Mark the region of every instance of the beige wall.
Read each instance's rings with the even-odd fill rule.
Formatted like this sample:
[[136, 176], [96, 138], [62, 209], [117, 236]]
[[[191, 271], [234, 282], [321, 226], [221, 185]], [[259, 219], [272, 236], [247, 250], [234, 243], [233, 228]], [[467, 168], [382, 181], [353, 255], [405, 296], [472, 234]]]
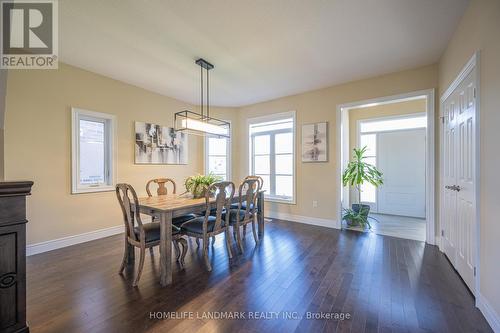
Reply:
[[[337, 219], [339, 207], [339, 200], [335, 186], [336, 128], [336, 105], [425, 89], [437, 88], [437, 66], [433, 65], [416, 69], [353, 82], [305, 93], [247, 106], [241, 108], [239, 114], [239, 124], [241, 133], [245, 133], [247, 118], [294, 110], [296, 111], [297, 131], [297, 145], [296, 156], [300, 156], [301, 125], [307, 123], [329, 121], [329, 163], [301, 163], [298, 157], [296, 163], [296, 205], [267, 203], [267, 209], [274, 212], [333, 220]], [[235, 138], [238, 142], [237, 154], [232, 161], [239, 163], [238, 174], [239, 178], [248, 173], [248, 155], [247, 138], [242, 134]], [[312, 200], [318, 201], [318, 207], [312, 208]]]
[[114, 192], [70, 195], [71, 158], [71, 123], [70, 110], [72, 106], [116, 115], [118, 128], [117, 177], [118, 182], [127, 182], [132, 184], [140, 194], [145, 194], [144, 184], [148, 179], [160, 176], [171, 176], [180, 185], [187, 176], [203, 171], [202, 148], [202, 138], [194, 136], [189, 136], [189, 165], [134, 165], [134, 142], [133, 121], [148, 121], [168, 125], [173, 124], [173, 113], [190, 106], [185, 103], [166, 97], [61, 63], [58, 70], [47, 70], [11, 71], [8, 78], [5, 141], [5, 165], [6, 179], [11, 180], [29, 179], [35, 182], [32, 195], [28, 201], [28, 244], [36, 243], [114, 226], [121, 225], [122, 218]]
[[[349, 151], [351, 155], [353, 150], [357, 145], [357, 122], [361, 120], [382, 117], [395, 116], [418, 113], [424, 113], [427, 111], [426, 98], [400, 102], [368, 107], [350, 109], [348, 112], [349, 120]], [[351, 202], [355, 202], [356, 191], [351, 188], [350, 197]]]
[[500, 140], [500, 133], [498, 127], [500, 123], [500, 0], [473, 0], [470, 4], [439, 63], [439, 85], [440, 95], [444, 92], [476, 50], [480, 50], [480, 104], [481, 149], [480, 212], [481, 216], [480, 287], [480, 292], [488, 301], [498, 316], [500, 315], [500, 288], [498, 283], [500, 279], [500, 227], [498, 212], [500, 208], [499, 192], [500, 182], [498, 175], [500, 168], [500, 158], [498, 144]]

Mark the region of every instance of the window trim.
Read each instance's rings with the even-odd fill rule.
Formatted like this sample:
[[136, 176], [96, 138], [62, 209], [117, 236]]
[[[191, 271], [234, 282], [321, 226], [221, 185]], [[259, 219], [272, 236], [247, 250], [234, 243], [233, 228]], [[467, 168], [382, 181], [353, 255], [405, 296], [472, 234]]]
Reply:
[[[295, 205], [297, 201], [297, 187], [296, 182], [297, 176], [296, 171], [297, 157], [296, 134], [297, 121], [296, 120], [296, 110], [285, 112], [250, 118], [247, 119], [246, 130], [248, 157], [247, 170], [249, 175], [253, 173], [253, 146], [252, 137], [249, 130], [251, 125], [264, 122], [268, 122], [278, 120], [285, 118], [293, 118], [292, 135], [293, 140], [292, 147], [293, 161], [292, 178], [293, 190], [292, 199], [289, 200], [279, 196], [275, 196], [265, 195], [263, 199], [267, 202], [272, 202], [284, 204]], [[282, 130], [277, 130], [278, 132]]]
[[[72, 157], [71, 164], [72, 169], [71, 178], [71, 193], [75, 194], [114, 191], [116, 184], [116, 116], [111, 114], [101, 113], [78, 108], [71, 108], [72, 117], [71, 134], [72, 147], [71, 156]], [[79, 181], [80, 167], [79, 153], [80, 149], [79, 130], [79, 119], [104, 120], [106, 129], [105, 134], [109, 143], [107, 147], [105, 164], [107, 164], [106, 170], [109, 174], [106, 180], [107, 182], [101, 185], [81, 185]]]
[[[230, 137], [225, 139], [227, 139], [226, 152], [226, 170], [227, 180], [230, 181], [232, 180], [232, 165], [231, 161], [232, 141], [232, 126], [231, 121], [227, 120], [223, 120], [230, 124]], [[204, 137], [204, 168], [205, 174], [209, 174], [209, 167], [208, 140], [209, 137], [217, 137], [208, 135]]]

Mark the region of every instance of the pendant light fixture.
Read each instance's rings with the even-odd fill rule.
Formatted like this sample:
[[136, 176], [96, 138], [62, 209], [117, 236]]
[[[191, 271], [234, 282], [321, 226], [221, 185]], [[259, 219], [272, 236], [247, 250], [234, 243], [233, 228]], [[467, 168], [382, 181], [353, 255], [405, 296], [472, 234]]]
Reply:
[[[210, 117], [209, 88], [209, 71], [215, 67], [212, 64], [201, 58], [195, 61], [195, 63], [200, 66], [201, 90], [201, 94], [200, 113], [186, 110], [175, 113], [174, 118], [174, 126], [175, 130], [197, 135], [221, 137], [230, 138], [230, 123], [225, 121]], [[206, 84], [204, 81], [204, 72], [206, 72]], [[206, 96], [206, 107], [204, 103]]]

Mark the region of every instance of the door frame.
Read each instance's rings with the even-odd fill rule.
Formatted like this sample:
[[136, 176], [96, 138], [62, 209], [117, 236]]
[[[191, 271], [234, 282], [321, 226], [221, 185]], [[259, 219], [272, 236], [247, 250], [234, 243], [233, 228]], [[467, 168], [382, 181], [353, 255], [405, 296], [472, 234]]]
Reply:
[[426, 89], [417, 91], [365, 100], [337, 105], [336, 120], [336, 167], [336, 183], [338, 191], [339, 205], [336, 226], [339, 230], [342, 225], [342, 207], [349, 206], [349, 195], [346, 196], [346, 189], [343, 188], [341, 180], [342, 169], [344, 168], [348, 160], [348, 154], [346, 154], [346, 143], [349, 137], [348, 120], [348, 113], [350, 109], [356, 108], [395, 103], [417, 99], [425, 97], [426, 101], [427, 126], [426, 131], [427, 140], [426, 145], [427, 162], [426, 173], [426, 242], [432, 245], [436, 245], [435, 228], [435, 218], [436, 214], [435, 207], [435, 89]]
[[[443, 154], [444, 152], [443, 140], [444, 132], [443, 128], [444, 110], [444, 102], [467, 76], [471, 71], [475, 69], [474, 81], [476, 90], [475, 95], [475, 151], [474, 158], [475, 168], [474, 177], [475, 175], [474, 194], [475, 202], [473, 208], [475, 212], [475, 231], [476, 235], [475, 240], [475, 250], [476, 254], [475, 263], [475, 284], [476, 306], [478, 306], [480, 292], [480, 200], [480, 119], [480, 52], [476, 51], [461, 70], [454, 80], [440, 97], [440, 111], [439, 116], [440, 122], [440, 132], [439, 157], [441, 162], [444, 158]], [[439, 176], [440, 174], [439, 195], [440, 202], [443, 202], [444, 194], [443, 190], [444, 186], [443, 180], [444, 170], [440, 162]], [[443, 220], [443, 209], [441, 204], [439, 210], [439, 215], [440, 221]], [[440, 237], [438, 244], [441, 252], [443, 252], [443, 245]], [[439, 236], [443, 232], [439, 227]]]
[[[416, 112], [414, 113], [405, 114], [401, 115], [385, 116], [375, 117], [363, 119], [358, 119], [356, 122], [356, 128], [355, 147], [360, 147], [361, 137], [361, 125], [363, 122], [378, 121], [388, 120], [395, 119], [404, 119], [416, 117], [420, 115], [424, 115], [427, 116], [426, 112]], [[387, 133], [402, 132], [410, 130], [420, 129], [424, 129], [424, 127], [415, 127], [417, 128], [403, 129], [398, 129], [383, 131], [367, 132], [362, 134], [375, 134], [377, 138], [376, 141], [376, 166], [380, 165], [379, 164], [378, 156], [379, 148], [379, 144], [378, 135], [381, 133]], [[374, 213], [378, 213], [379, 187], [376, 190], [376, 201], [370, 211], [374, 210], [373, 211]], [[366, 204], [372, 206], [372, 203], [362, 202], [362, 204]], [[426, 160], [425, 162], [427, 166], [427, 154], [425, 154]], [[425, 140], [427, 141], [427, 137]], [[427, 150], [427, 144], [426, 147]]]

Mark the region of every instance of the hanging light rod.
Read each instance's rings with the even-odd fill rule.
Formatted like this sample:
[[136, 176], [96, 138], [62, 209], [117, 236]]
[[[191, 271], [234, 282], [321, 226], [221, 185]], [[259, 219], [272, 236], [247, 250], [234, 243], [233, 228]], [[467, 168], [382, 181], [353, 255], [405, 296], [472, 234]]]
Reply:
[[[174, 114], [174, 127], [176, 131], [181, 131], [197, 135], [207, 135], [219, 137], [230, 137], [230, 123], [225, 121], [210, 117], [209, 88], [209, 71], [214, 68], [214, 65], [199, 57], [195, 62], [200, 68], [200, 111], [199, 113], [187, 110], [181, 111]], [[204, 70], [206, 73], [206, 84], [204, 80]], [[205, 107], [204, 100], [206, 97], [206, 105]]]

